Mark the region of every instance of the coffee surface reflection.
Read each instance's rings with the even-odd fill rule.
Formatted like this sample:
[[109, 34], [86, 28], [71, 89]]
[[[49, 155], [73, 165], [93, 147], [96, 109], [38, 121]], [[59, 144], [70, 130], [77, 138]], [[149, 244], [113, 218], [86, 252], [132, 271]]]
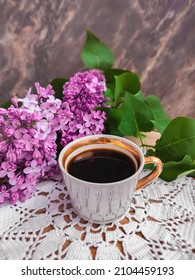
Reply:
[[77, 178], [88, 182], [101, 183], [108, 183], [117, 182], [125, 179], [133, 175], [136, 171], [135, 158], [134, 160], [124, 153], [115, 150], [107, 149], [96, 149], [84, 151], [80, 153], [71, 159], [67, 166], [68, 173]]

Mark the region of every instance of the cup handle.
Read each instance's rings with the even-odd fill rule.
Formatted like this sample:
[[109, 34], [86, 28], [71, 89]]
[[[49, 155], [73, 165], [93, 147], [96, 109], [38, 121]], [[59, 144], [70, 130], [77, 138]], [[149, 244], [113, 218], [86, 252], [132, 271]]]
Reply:
[[144, 187], [154, 180], [155, 178], [159, 176], [162, 171], [163, 167], [162, 161], [158, 158], [153, 156], [147, 156], [149, 157], [144, 157], [144, 163], [147, 164], [151, 163], [155, 165], [155, 169], [150, 173], [143, 178], [138, 181], [136, 188], [136, 190], [138, 190]]

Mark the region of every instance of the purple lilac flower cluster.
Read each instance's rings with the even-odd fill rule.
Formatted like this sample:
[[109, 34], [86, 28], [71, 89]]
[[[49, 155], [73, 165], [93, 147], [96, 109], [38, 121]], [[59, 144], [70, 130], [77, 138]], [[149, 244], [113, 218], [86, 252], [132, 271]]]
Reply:
[[45, 88], [41, 87], [39, 83], [35, 83], [36, 94], [32, 94], [30, 89], [25, 98], [21, 99], [12, 98], [12, 104], [7, 110], [2, 108], [0, 110], [0, 205], [7, 201], [13, 204], [15, 204], [17, 200], [24, 201], [31, 196], [34, 191], [37, 180], [42, 178], [52, 176], [56, 170], [57, 165], [56, 158], [56, 139], [57, 131], [60, 130], [68, 118], [68, 112], [61, 108], [62, 101], [54, 97], [54, 92], [51, 85], [49, 85]]
[[106, 90], [106, 83], [104, 75], [98, 70], [94, 69], [88, 71], [76, 73], [68, 82], [64, 84], [63, 91], [63, 107], [68, 114], [69, 118], [66, 123], [61, 132], [62, 132], [61, 144], [64, 146], [71, 141], [84, 136], [88, 135], [99, 134], [103, 132], [105, 128], [104, 123], [106, 117], [106, 113], [97, 109], [101, 106], [107, 106], [106, 103], [109, 100], [104, 97], [104, 93]]
[[61, 144], [64, 146], [73, 140], [86, 135], [98, 134], [104, 132], [104, 122], [106, 118], [106, 114], [97, 108], [107, 106], [108, 99], [104, 98], [104, 93], [106, 89], [106, 84], [104, 75], [98, 70], [91, 70], [80, 73], [76, 73], [68, 82], [64, 84], [63, 93], [63, 101], [54, 97], [55, 93], [50, 84], [45, 88], [38, 83], [35, 83], [36, 94], [33, 94], [30, 89], [24, 98], [12, 98], [12, 105], [7, 109], [0, 108], [0, 205], [8, 201], [14, 205], [19, 199], [22, 202], [33, 195], [37, 181], [43, 178], [47, 178], [54, 175], [58, 169], [56, 160], [57, 154], [57, 132], [61, 132]]

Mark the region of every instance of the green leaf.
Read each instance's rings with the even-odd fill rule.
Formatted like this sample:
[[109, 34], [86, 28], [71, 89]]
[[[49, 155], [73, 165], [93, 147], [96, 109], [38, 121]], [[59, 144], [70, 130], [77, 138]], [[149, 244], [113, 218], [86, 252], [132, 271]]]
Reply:
[[[105, 71], [104, 72], [104, 73], [106, 80], [107, 83], [111, 83], [115, 82], [115, 76], [118, 76], [122, 74], [127, 72], [132, 73], [128, 70], [121, 69], [115, 68], [111, 68], [113, 69], [109, 69]], [[139, 78], [138, 74], [134, 73], [137, 77], [139, 80]]]
[[107, 104], [111, 106], [111, 105], [113, 101], [113, 94], [111, 89], [109, 88], [108, 87], [105, 93], [104, 94], [105, 99], [106, 98], [110, 98], [110, 101], [106, 102]]
[[54, 78], [50, 84], [53, 86], [53, 90], [55, 91], [55, 97], [61, 99], [62, 101], [63, 93], [63, 86], [68, 80], [64, 78], [55, 78], [55, 80]]
[[154, 122], [154, 128], [158, 130], [160, 133], [164, 133], [163, 132], [167, 126], [169, 124], [170, 120], [168, 116], [164, 110], [164, 109], [161, 103], [159, 98], [156, 96], [150, 95], [145, 99], [145, 103], [150, 107], [154, 115], [154, 119], [153, 124]]
[[146, 156], [154, 156], [155, 154], [154, 150], [150, 149], [148, 149], [146, 153]]
[[12, 103], [11, 104], [11, 99], [6, 101], [0, 105], [1, 108], [8, 109]]
[[136, 94], [134, 94], [135, 97], [141, 101], [144, 101], [145, 98], [143, 93], [140, 89]]
[[141, 137], [141, 132], [148, 132], [152, 130], [153, 128], [153, 123], [150, 121], [155, 119], [152, 112], [150, 108], [143, 102], [142, 102], [134, 96], [133, 95], [126, 92], [125, 94], [125, 98], [123, 104], [121, 108], [122, 112], [122, 117], [121, 122], [119, 126], [120, 131], [125, 135], [129, 136], [133, 135], [136, 137]]
[[184, 157], [186, 155], [190, 155], [194, 161], [195, 157], [195, 119], [191, 118], [183, 117], [177, 117], [171, 121], [167, 127], [164, 131], [161, 137], [157, 142], [156, 146], [155, 147], [155, 155], [160, 158], [163, 162], [174, 161], [181, 161]]
[[131, 72], [126, 72], [118, 76], [115, 76], [115, 82], [114, 105], [117, 106], [117, 105], [120, 101], [121, 97], [122, 97], [125, 95], [125, 91], [130, 92], [128, 93], [134, 94], [138, 93], [140, 90], [140, 82], [137, 75]]
[[111, 68], [114, 62], [114, 57], [111, 50], [92, 33], [89, 31], [87, 31], [87, 39], [83, 47], [81, 54], [81, 58], [83, 62], [87, 67], [91, 69], [95, 68], [104, 70], [107, 69]]
[[195, 171], [191, 173], [190, 172], [190, 176], [194, 178], [195, 178]]
[[182, 160], [177, 162], [173, 161], [170, 161], [164, 164], [162, 174], [161, 172], [160, 178], [161, 178], [166, 181], [171, 181], [176, 179], [182, 176], [185, 176], [191, 174], [195, 171], [195, 163], [189, 155], [186, 155]]
[[110, 108], [106, 108], [102, 109], [106, 112], [106, 115], [107, 119], [105, 123], [106, 129], [106, 133], [107, 133], [120, 136], [124, 136], [118, 128], [121, 121], [121, 117], [122, 113], [120, 109]]

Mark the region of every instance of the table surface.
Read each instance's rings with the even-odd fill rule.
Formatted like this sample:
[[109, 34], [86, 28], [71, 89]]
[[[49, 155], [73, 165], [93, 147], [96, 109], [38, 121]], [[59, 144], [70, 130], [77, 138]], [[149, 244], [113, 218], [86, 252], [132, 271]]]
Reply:
[[68, 192], [61, 176], [52, 180], [40, 182], [35, 193], [32, 198], [23, 203], [19, 203], [16, 205], [4, 205], [0, 207], [0, 259], [46, 259], [87, 260], [96, 259], [96, 260], [151, 259], [167, 260], [168, 259], [195, 259], [195, 180], [189, 177], [184, 177], [169, 183], [163, 181], [158, 179], [144, 189], [136, 192], [131, 202], [129, 210], [125, 213], [123, 217], [111, 223], [99, 225], [91, 223], [81, 218], [72, 206]]

